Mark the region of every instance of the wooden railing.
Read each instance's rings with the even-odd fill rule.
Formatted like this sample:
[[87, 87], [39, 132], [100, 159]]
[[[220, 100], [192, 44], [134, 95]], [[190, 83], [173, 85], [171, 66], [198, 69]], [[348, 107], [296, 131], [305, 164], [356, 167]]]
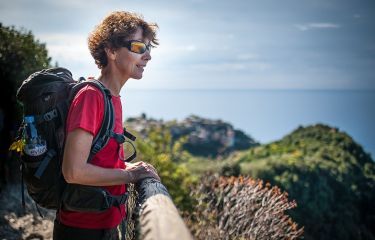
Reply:
[[146, 240], [150, 239], [157, 240], [191, 240], [193, 237], [183, 221], [168, 192], [164, 185], [160, 182], [151, 178], [142, 180], [136, 184], [136, 189], [138, 193], [137, 203], [138, 207], [138, 219], [137, 223], [138, 233], [138, 239]]

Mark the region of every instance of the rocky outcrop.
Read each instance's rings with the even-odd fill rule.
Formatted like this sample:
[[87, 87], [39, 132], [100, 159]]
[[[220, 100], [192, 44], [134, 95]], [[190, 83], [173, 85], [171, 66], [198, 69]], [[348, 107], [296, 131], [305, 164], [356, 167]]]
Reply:
[[145, 137], [147, 137], [147, 132], [154, 127], [168, 127], [174, 141], [186, 136], [187, 140], [183, 147], [189, 152], [195, 155], [204, 156], [215, 157], [219, 155], [228, 154], [236, 150], [248, 149], [259, 144], [253, 139], [240, 130], [235, 129], [231, 124], [218, 120], [205, 119], [195, 115], [190, 116], [181, 121], [171, 121], [165, 122], [162, 120], [157, 120], [149, 118], [144, 113], [140, 117], [130, 118], [127, 120], [126, 125], [130, 128], [136, 131]]

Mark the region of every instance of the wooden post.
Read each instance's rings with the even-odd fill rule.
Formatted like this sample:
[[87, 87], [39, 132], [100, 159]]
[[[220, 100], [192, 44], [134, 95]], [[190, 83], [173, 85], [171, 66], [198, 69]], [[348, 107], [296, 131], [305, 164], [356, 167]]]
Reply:
[[139, 239], [150, 240], [189, 240], [194, 239], [186, 226], [178, 212], [167, 190], [163, 184], [157, 180], [152, 178], [148, 178], [142, 180], [136, 184], [138, 195], [138, 203], [141, 204], [139, 215], [139, 226], [140, 234]]

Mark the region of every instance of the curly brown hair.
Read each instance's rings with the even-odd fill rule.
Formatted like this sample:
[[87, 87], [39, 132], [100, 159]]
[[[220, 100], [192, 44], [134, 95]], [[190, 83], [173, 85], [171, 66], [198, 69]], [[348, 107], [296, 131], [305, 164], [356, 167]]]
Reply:
[[156, 35], [156, 31], [159, 26], [155, 23], [148, 23], [144, 21], [142, 16], [137, 14], [123, 11], [116, 11], [109, 14], [94, 30], [88, 37], [88, 45], [90, 52], [94, 59], [97, 66], [101, 69], [106, 66], [108, 62], [107, 57], [105, 52], [105, 48], [116, 49], [121, 48], [121, 42], [130, 38], [140, 27], [143, 31], [143, 38], [149, 39], [152, 46], [156, 47], [155, 46], [159, 44]]

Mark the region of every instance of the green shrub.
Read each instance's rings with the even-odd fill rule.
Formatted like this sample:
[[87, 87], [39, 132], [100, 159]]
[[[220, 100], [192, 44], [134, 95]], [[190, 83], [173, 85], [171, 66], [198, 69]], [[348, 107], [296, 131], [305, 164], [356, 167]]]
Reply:
[[181, 149], [181, 143], [177, 142], [172, 144], [170, 132], [163, 128], [154, 128], [149, 131], [148, 137], [143, 140], [138, 138], [137, 142], [138, 160], [147, 162], [153, 165], [157, 170], [162, 182], [167, 188], [175, 203], [178, 208], [183, 211], [188, 211], [192, 209], [193, 204], [193, 200], [190, 196], [190, 189], [194, 182], [194, 180], [187, 168], [176, 163], [181, 161], [181, 158], [185, 157], [184, 153]]

